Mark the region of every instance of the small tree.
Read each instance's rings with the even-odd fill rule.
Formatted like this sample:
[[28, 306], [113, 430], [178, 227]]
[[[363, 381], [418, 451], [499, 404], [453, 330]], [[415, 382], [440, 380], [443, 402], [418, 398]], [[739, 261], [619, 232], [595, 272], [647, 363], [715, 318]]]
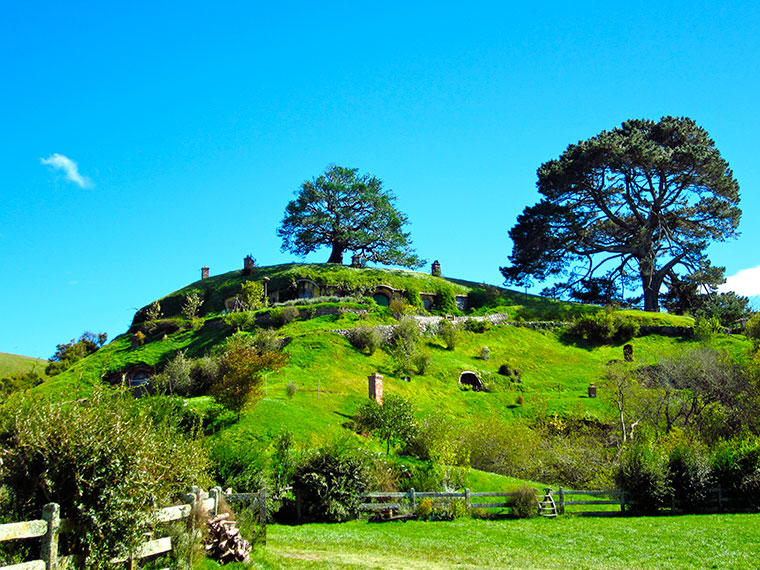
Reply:
[[410, 401], [398, 395], [390, 394], [385, 397], [382, 406], [374, 400], [369, 400], [359, 408], [357, 415], [357, 422], [359, 426], [377, 434], [386, 441], [386, 454], [389, 454], [392, 443], [397, 444], [406, 443], [415, 430], [414, 413], [413, 406]]
[[256, 281], [246, 281], [241, 286], [241, 291], [240, 298], [243, 309], [247, 311], [259, 309], [266, 307], [267, 301], [264, 297], [264, 287], [263, 283]]
[[198, 312], [204, 301], [197, 293], [193, 292], [185, 295], [185, 302], [181, 310], [183, 317], [189, 320], [191, 320], [197, 316]]
[[239, 333], [230, 337], [218, 359], [219, 369], [218, 377], [211, 387], [210, 393], [221, 405], [237, 414], [239, 421], [241, 412], [249, 402], [258, 399], [262, 396], [262, 376], [265, 371], [277, 371], [286, 363], [286, 356], [280, 351], [263, 351], [257, 346], [256, 337]]

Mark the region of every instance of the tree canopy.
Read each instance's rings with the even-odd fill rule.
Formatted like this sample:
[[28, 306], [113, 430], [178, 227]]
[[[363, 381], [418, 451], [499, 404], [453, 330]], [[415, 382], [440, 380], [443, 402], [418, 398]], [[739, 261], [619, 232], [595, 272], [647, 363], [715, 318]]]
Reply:
[[572, 285], [603, 271], [612, 279], [634, 275], [640, 280], [646, 310], [658, 311], [660, 289], [678, 279], [676, 271], [697, 272], [708, 262], [705, 251], [710, 242], [736, 237], [740, 216], [738, 183], [706, 131], [689, 118], [664, 117], [659, 121], [631, 120], [614, 129], [568, 147], [559, 159], [548, 161], [538, 169], [538, 190], [542, 197], [536, 205], [526, 207], [509, 233], [514, 244], [509, 266], [500, 268], [507, 282], [522, 285], [556, 276], [568, 276], [566, 284]]
[[411, 247], [410, 233], [402, 231], [408, 221], [407, 216], [395, 208], [395, 197], [392, 192], [383, 189], [381, 180], [370, 174], [359, 175], [358, 169], [332, 165], [320, 176], [304, 182], [296, 193], [296, 198], [287, 204], [284, 218], [277, 232], [282, 239], [282, 250], [303, 256], [325, 245], [332, 248], [328, 263], [342, 263], [345, 251], [352, 251], [364, 261], [409, 267], [420, 267], [424, 262], [415, 255]]

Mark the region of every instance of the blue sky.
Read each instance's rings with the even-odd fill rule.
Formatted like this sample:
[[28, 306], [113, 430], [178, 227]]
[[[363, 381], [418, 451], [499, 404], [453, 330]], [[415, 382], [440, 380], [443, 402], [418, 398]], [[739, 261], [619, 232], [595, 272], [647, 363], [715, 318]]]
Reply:
[[[757, 99], [760, 88], [760, 9], [755, 2], [546, 3], [516, 6], [501, 2], [334, 2], [320, 3], [207, 2], [53, 3], [31, 1], [8, 3], [0, 20], [0, 109], [3, 139], [0, 143], [0, 255], [2, 304], [0, 351], [47, 357], [62, 343], [90, 329], [114, 336], [126, 330], [137, 308], [198, 278], [204, 264], [215, 274], [237, 269], [249, 252], [263, 265], [297, 260], [281, 250], [275, 232], [298, 185], [335, 163], [375, 174], [398, 196], [398, 206], [409, 215], [414, 246], [424, 259], [440, 259], [445, 275], [498, 284], [512, 246], [506, 234], [523, 208], [536, 202], [536, 168], [572, 144], [631, 118], [659, 119], [663, 115], [691, 116], [710, 133], [741, 185], [743, 215], [741, 239], [710, 247], [712, 262], [726, 267], [730, 285], [742, 294], [760, 294], [759, 164], [754, 136], [760, 130]], [[327, 261], [326, 248], [306, 261]]]

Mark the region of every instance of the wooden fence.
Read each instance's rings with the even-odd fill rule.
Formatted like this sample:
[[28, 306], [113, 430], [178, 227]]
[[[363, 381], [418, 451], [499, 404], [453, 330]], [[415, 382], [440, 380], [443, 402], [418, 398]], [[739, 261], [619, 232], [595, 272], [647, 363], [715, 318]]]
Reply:
[[[538, 512], [545, 515], [549, 514], [547, 505], [552, 505], [553, 515], [572, 514], [576, 515], [617, 516], [638, 505], [624, 491], [616, 489], [604, 490], [577, 490], [560, 487], [556, 489], [548, 488], [536, 491], [539, 498]], [[467, 508], [509, 508], [514, 503], [508, 499], [513, 498], [519, 493], [511, 492], [471, 492], [468, 488], [461, 492], [419, 492], [411, 489], [407, 492], [378, 492], [365, 495], [365, 501], [362, 506], [362, 510], [376, 512], [394, 510], [414, 511], [420, 499], [429, 498], [435, 501], [446, 501], [463, 500]], [[707, 489], [707, 496], [697, 508], [698, 512], [710, 513], [732, 511], [754, 510], [742, 504], [742, 498], [726, 492], [719, 487]], [[676, 495], [670, 498], [669, 506], [662, 510], [663, 513], [678, 514], [686, 511]], [[482, 501], [483, 498], [502, 498], [506, 500], [488, 502]], [[609, 509], [612, 505], [620, 508]]]
[[506, 508], [512, 505], [513, 501], [491, 502], [483, 502], [476, 499], [516, 497], [519, 493], [513, 492], [471, 492], [468, 488], [461, 492], [419, 492], [411, 489], [407, 492], [380, 492], [370, 493], [365, 495], [366, 502], [362, 504], [361, 510], [368, 511], [377, 511], [409, 509], [413, 511], [418, 505], [418, 501], [425, 498], [449, 501], [462, 500], [468, 508]]
[[[60, 506], [54, 502], [44, 506], [41, 519], [0, 525], [0, 541], [41, 538], [40, 559], [9, 566], [1, 566], [0, 570], [63, 570], [82, 567], [81, 561], [74, 556], [59, 556], [58, 552], [59, 536], [71, 532], [71, 525], [68, 520], [60, 518]], [[196, 507], [210, 516], [216, 516], [221, 498], [231, 502], [240, 501], [256, 504], [259, 509], [259, 516], [263, 527], [264, 543], [266, 534], [266, 494], [264, 490], [255, 494], [224, 495], [220, 488], [211, 489], [206, 498], [201, 490], [194, 487], [191, 493], [184, 495], [185, 503], [156, 510], [152, 515], [156, 524], [171, 522], [188, 518]], [[114, 565], [125, 564], [130, 569], [135, 568], [138, 560], [172, 551], [171, 538], [169, 536], [143, 542], [130, 556], [115, 558], [111, 561]]]

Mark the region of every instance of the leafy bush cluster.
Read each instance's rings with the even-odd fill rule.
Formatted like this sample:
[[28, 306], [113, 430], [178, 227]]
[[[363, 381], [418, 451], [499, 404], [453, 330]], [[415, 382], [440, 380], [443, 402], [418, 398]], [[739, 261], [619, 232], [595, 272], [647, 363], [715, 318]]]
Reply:
[[361, 326], [351, 330], [348, 337], [349, 341], [354, 347], [371, 355], [382, 345], [384, 340], [381, 331], [375, 327]]
[[440, 321], [437, 331], [438, 336], [443, 342], [447, 350], [454, 350], [459, 343], [460, 339], [460, 334], [455, 324], [445, 319]]
[[220, 404], [238, 415], [249, 401], [260, 396], [262, 389], [262, 377], [265, 372], [279, 370], [286, 363], [286, 356], [281, 350], [281, 343], [274, 331], [262, 329], [253, 334], [237, 333], [228, 338], [224, 344], [220, 345], [215, 353], [196, 359], [188, 358], [184, 351], [179, 351], [164, 367], [161, 373], [155, 375], [152, 380], [154, 387], [162, 394], [191, 397], [209, 394]]
[[577, 318], [569, 328], [568, 333], [573, 336], [595, 344], [608, 344], [613, 343], [618, 344], [630, 341], [638, 334], [639, 326], [634, 320], [618, 315], [607, 312], [601, 312], [594, 315], [583, 315]]
[[466, 331], [476, 333], [485, 333], [491, 329], [491, 323], [486, 320], [478, 320], [471, 318], [469, 318], [464, 321], [462, 328]]
[[724, 495], [735, 500], [734, 507], [760, 507], [760, 437], [746, 435], [719, 442], [712, 450], [679, 434], [658, 444], [652, 443], [634, 443], [624, 449], [615, 474], [615, 481], [626, 493], [629, 510], [639, 513], [653, 514], [662, 508], [673, 506], [683, 512], [699, 512], [708, 508], [710, 496], [709, 490], [717, 485], [721, 487]]
[[293, 489], [301, 503], [303, 516], [311, 520], [333, 522], [342, 522], [356, 517], [363, 500], [363, 495], [369, 488], [369, 468], [366, 456], [355, 451], [333, 446], [312, 452], [296, 467], [293, 477]]
[[0, 379], [0, 396], [3, 399], [7, 398], [11, 393], [17, 392], [21, 392], [27, 389], [35, 387], [43, 382], [43, 378], [36, 371], [32, 370], [28, 372], [14, 374]]
[[30, 399], [8, 404], [0, 411], [0, 486], [8, 491], [8, 509], [16, 520], [30, 520], [39, 518], [43, 505], [50, 502], [59, 502], [62, 517], [71, 520], [73, 528], [68, 545], [71, 553], [85, 556], [87, 569], [108, 568], [110, 558], [125, 555], [141, 542], [152, 521], [150, 514], [155, 508], [169, 504], [193, 485], [209, 485], [206, 473], [208, 458], [200, 442], [184, 436], [174, 417], [153, 418], [149, 409], [122, 392], [104, 388], [96, 390], [87, 401], [56, 404]]
[[390, 341], [385, 345], [384, 349], [391, 357], [393, 361], [395, 372], [400, 375], [413, 373], [424, 374], [431, 363], [430, 355], [421, 348], [421, 335], [418, 323], [412, 318], [407, 316], [402, 318], [394, 329]]
[[107, 333], [100, 333], [96, 334], [86, 330], [77, 340], [73, 339], [68, 343], [58, 344], [54, 355], [50, 357], [45, 373], [49, 376], [56, 375], [64, 371], [81, 359], [95, 352], [104, 345], [107, 339]]

